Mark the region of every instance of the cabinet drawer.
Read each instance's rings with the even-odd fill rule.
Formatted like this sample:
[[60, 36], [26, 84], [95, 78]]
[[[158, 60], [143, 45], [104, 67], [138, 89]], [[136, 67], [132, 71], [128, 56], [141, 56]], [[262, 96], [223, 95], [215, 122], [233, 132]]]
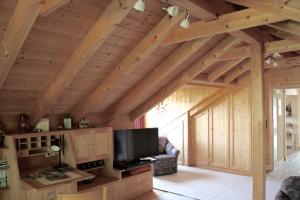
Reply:
[[146, 172], [139, 174], [126, 178], [123, 179], [125, 185], [127, 185], [136, 184], [145, 180], [149, 180], [151, 179], [152, 181], [152, 174], [149, 170], [149, 172]]

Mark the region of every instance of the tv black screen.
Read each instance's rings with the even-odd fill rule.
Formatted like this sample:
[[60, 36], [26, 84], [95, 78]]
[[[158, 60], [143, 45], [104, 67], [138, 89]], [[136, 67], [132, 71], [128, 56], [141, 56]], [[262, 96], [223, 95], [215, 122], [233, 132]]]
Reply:
[[158, 128], [146, 128], [142, 129], [134, 129], [114, 130], [114, 158], [115, 162], [130, 162], [142, 158], [154, 156], [159, 154]]

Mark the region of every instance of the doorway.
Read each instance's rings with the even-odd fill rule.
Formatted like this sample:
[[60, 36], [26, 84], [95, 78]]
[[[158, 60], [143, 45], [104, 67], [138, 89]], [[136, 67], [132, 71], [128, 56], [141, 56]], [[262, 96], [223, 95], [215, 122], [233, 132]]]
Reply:
[[294, 153], [300, 149], [300, 136], [299, 138], [300, 130], [300, 89], [296, 88], [289, 88], [287, 89], [273, 89], [272, 94], [272, 104], [273, 136], [273, 151], [274, 167], [284, 160], [287, 160], [290, 155]]

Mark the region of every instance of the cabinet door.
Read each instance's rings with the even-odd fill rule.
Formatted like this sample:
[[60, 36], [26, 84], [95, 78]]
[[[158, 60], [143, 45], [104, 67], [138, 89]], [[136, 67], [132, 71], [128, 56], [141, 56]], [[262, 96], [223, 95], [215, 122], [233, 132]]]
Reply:
[[229, 122], [228, 101], [227, 99], [212, 107], [211, 112], [212, 125], [211, 136], [211, 163], [213, 166], [220, 167], [229, 167]]
[[102, 131], [94, 133], [94, 138], [95, 138], [93, 146], [94, 148], [95, 154], [95, 158], [96, 160], [105, 159], [109, 156], [109, 148], [110, 148], [112, 144], [109, 143], [109, 136], [110, 136], [108, 132], [106, 131]]
[[195, 153], [194, 154], [194, 163], [192, 164], [201, 165], [208, 165], [209, 161], [209, 139], [208, 141], [209, 135], [209, 123], [208, 119], [209, 115], [208, 114], [208, 110], [207, 110], [200, 113], [196, 116], [193, 119], [193, 125], [192, 138], [193, 144], [191, 152]]
[[72, 194], [77, 193], [77, 187], [76, 183], [75, 183], [71, 182], [73, 183], [68, 183], [62, 184], [55, 186], [54, 190], [57, 198], [58, 194]]
[[86, 132], [80, 132], [72, 134], [72, 140], [74, 147], [76, 163], [80, 163], [87, 162], [91, 159], [91, 152], [93, 147], [92, 140], [92, 136], [90, 133]]
[[119, 181], [114, 181], [116, 182], [112, 182], [104, 186], [108, 187], [107, 188], [107, 200], [119, 200], [120, 198], [120, 189], [121, 185]]

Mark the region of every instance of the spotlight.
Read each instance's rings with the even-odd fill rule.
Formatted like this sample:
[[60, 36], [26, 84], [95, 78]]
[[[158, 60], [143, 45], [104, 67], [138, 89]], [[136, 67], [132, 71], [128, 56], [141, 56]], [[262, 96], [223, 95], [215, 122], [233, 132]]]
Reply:
[[177, 6], [170, 6], [167, 8], [163, 8], [163, 10], [166, 10], [169, 15], [173, 17], [177, 15], [179, 10]]
[[272, 60], [270, 56], [268, 56], [265, 60], [266, 65], [267, 64], [271, 64]]
[[145, 4], [144, 0], [137, 0], [135, 4], [134, 5], [134, 9], [140, 12], [143, 12], [145, 9]]
[[185, 20], [184, 18], [180, 24], [181, 27], [187, 29], [189, 28], [190, 24], [190, 19], [191, 17], [188, 13], [186, 17], [185, 18]]

